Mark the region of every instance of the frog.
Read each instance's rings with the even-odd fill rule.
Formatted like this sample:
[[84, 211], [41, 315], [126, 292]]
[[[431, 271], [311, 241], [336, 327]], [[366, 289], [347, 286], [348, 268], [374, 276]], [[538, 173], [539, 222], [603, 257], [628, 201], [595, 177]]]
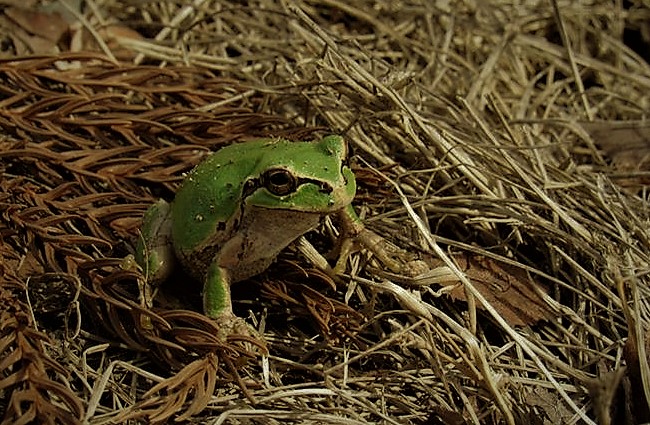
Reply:
[[217, 322], [225, 334], [241, 332], [250, 334], [249, 330], [233, 312], [230, 288], [232, 284], [248, 279], [266, 270], [281, 252], [297, 239], [318, 226], [326, 216], [337, 217], [342, 224], [343, 238], [354, 238], [363, 234], [367, 245], [376, 246], [372, 233], [367, 233], [352, 204], [357, 189], [355, 177], [348, 163], [348, 145], [340, 135], [330, 135], [313, 141], [293, 141], [282, 138], [267, 138], [234, 143], [212, 153], [186, 176], [171, 202], [159, 200], [145, 212], [134, 257], [144, 272], [147, 284], [157, 285], [166, 280], [178, 265], [195, 279], [203, 283], [202, 296], [204, 314]]

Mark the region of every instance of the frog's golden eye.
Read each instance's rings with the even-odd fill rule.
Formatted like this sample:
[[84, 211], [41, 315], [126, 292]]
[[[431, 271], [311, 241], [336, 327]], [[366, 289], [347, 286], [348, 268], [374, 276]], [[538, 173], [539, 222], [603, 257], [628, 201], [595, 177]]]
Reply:
[[295, 191], [298, 184], [296, 177], [288, 171], [284, 169], [268, 169], [262, 176], [262, 183], [266, 189], [273, 194], [279, 196], [285, 196]]

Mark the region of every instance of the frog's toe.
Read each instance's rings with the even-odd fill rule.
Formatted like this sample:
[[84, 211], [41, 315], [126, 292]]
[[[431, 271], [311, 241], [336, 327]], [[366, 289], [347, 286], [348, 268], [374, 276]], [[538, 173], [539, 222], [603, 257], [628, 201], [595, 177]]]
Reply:
[[217, 324], [218, 330], [218, 338], [221, 340], [225, 340], [229, 337], [235, 336], [250, 337], [261, 340], [262, 339], [258, 332], [243, 319], [231, 313], [229, 313], [213, 319]]

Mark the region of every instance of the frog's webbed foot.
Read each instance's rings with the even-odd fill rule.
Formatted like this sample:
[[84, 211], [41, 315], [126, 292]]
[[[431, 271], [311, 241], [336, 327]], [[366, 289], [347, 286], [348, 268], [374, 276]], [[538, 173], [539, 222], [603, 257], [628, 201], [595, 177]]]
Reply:
[[260, 334], [242, 318], [235, 315], [231, 312], [225, 313], [217, 317], [211, 317], [216, 323], [219, 330], [217, 336], [219, 340], [226, 340], [228, 337], [233, 336], [250, 337], [257, 340], [263, 340]]
[[333, 271], [338, 274], [342, 273], [346, 267], [347, 261], [352, 253], [360, 247], [366, 249], [372, 253], [382, 265], [392, 272], [410, 277], [414, 277], [423, 273], [429, 271], [429, 267], [421, 260], [417, 259], [415, 255], [397, 247], [376, 233], [368, 229], [363, 228], [360, 233], [353, 237], [345, 236], [341, 244], [340, 253]]
[[367, 229], [357, 215], [353, 208], [350, 206], [339, 213], [339, 217], [343, 230], [339, 247], [338, 259], [334, 269], [335, 274], [340, 274], [345, 270], [348, 258], [353, 252], [361, 247], [371, 252], [379, 261], [384, 266], [392, 272], [412, 277], [428, 271], [429, 267], [422, 261], [417, 259], [415, 255], [399, 248], [371, 230]]

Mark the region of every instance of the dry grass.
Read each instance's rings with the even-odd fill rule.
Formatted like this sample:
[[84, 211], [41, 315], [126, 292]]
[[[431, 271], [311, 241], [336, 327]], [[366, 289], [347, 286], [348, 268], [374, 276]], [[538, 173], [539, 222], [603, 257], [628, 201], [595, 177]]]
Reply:
[[[649, 420], [650, 378], [647, 357], [650, 234], [646, 186], [650, 65], [630, 47], [648, 48], [649, 5], [640, 1], [624, 10], [618, 2], [391, 2], [319, 0], [240, 3], [197, 0], [182, 7], [174, 3], [89, 2], [87, 10], [66, 12], [77, 31], [51, 48], [74, 50], [81, 46], [96, 52], [26, 57], [34, 45], [6, 35], [7, 58], [0, 63], [0, 169], [2, 173], [0, 200], [0, 407], [6, 423], [34, 418], [49, 423], [190, 420], [204, 423], [509, 423], [637, 423]], [[171, 197], [184, 172], [222, 144], [271, 134], [305, 140], [329, 132], [342, 134], [351, 143], [360, 188], [355, 203], [369, 228], [428, 263], [431, 271], [415, 278], [387, 273], [363, 252], [354, 255], [342, 283], [335, 284], [290, 249], [264, 274], [234, 288], [237, 311], [260, 330], [266, 341], [233, 337], [221, 342], [213, 323], [196, 312], [196, 297], [178, 297], [172, 281], [151, 310], [138, 299], [140, 274], [124, 257], [132, 252], [142, 212], [158, 197]], [[612, 121], [626, 121], [638, 136], [622, 161], [608, 134]], [[315, 246], [328, 248], [327, 228], [309, 236]], [[2, 18], [6, 34], [16, 22]]]

